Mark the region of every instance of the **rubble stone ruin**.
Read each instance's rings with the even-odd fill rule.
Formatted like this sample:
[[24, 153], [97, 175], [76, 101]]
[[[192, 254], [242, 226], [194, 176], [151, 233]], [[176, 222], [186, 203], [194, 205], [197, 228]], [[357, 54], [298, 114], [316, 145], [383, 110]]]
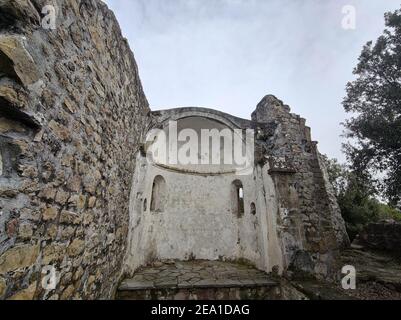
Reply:
[[[290, 112], [290, 108], [274, 96], [265, 95], [248, 121], [215, 110], [190, 107], [151, 112], [142, 88], [135, 59], [112, 12], [99, 0], [76, 0], [50, 1], [57, 9], [56, 29], [47, 29], [42, 26], [42, 7], [48, 3], [41, 0], [0, 1], [0, 299], [86, 299], [113, 298], [121, 281], [133, 276], [144, 266], [170, 261], [183, 262], [198, 261], [222, 263], [246, 265], [263, 272], [280, 274], [300, 270], [324, 279], [335, 278], [341, 269], [338, 264], [339, 249], [348, 244], [344, 224], [318, 151], [303, 118]], [[254, 160], [250, 174], [240, 176], [228, 166], [170, 165], [146, 161], [146, 136], [153, 129], [165, 130], [171, 121], [176, 121], [179, 128], [189, 128], [198, 133], [201, 128], [236, 130], [254, 129]], [[52, 269], [57, 275], [57, 285], [53, 287], [44, 285]]]

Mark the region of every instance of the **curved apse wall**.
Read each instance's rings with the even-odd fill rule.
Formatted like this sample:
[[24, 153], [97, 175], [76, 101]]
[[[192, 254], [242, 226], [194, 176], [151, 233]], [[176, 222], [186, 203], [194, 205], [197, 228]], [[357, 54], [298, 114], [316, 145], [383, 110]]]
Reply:
[[[211, 260], [241, 260], [245, 259], [264, 269], [262, 250], [265, 246], [258, 217], [251, 213], [251, 204], [257, 202], [257, 186], [255, 172], [240, 177], [236, 174], [235, 165], [221, 163], [209, 165], [164, 163], [155, 158], [153, 163], [138, 153], [137, 158], [139, 169], [135, 174], [131, 199], [130, 247], [127, 262], [128, 269], [132, 271], [141, 265], [157, 260], [175, 259], [180, 260], [198, 259]], [[186, 117], [177, 121], [178, 134], [188, 128], [200, 139], [178, 143], [178, 151], [186, 143], [192, 143], [201, 145], [201, 129], [227, 130], [233, 132], [233, 128], [215, 120], [202, 117]], [[239, 201], [233, 193], [233, 182], [241, 180], [242, 198], [242, 210], [240, 214], [234, 210]], [[169, 136], [166, 126], [157, 136], [154, 143]], [[163, 210], [154, 210], [151, 203], [158, 204], [161, 196], [163, 200]], [[236, 142], [242, 149], [244, 141], [240, 139], [232, 139], [234, 150]], [[220, 150], [222, 155], [227, 140], [221, 139]], [[160, 180], [165, 184], [160, 189]], [[210, 145], [210, 156], [214, 153]], [[203, 156], [199, 153], [199, 162]]]

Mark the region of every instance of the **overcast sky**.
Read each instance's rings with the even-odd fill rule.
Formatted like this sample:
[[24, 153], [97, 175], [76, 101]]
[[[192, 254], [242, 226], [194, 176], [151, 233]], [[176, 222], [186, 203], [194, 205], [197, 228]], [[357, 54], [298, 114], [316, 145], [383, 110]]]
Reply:
[[[341, 150], [343, 128], [340, 124], [346, 117], [341, 104], [347, 82], [353, 78], [352, 71], [355, 66], [362, 47], [367, 41], [376, 39], [384, 29], [384, 13], [400, 8], [400, 0], [107, 0], [108, 5], [115, 13], [135, 55], [145, 93], [153, 110], [184, 106], [201, 106], [219, 110], [248, 119], [259, 101], [267, 94], [273, 94], [290, 106], [292, 111], [307, 119], [307, 123], [312, 129], [312, 138], [318, 141], [320, 151], [343, 161], [344, 157]], [[353, 5], [356, 10], [356, 28], [349, 30], [342, 28], [343, 15], [342, 10], [344, 5]]]

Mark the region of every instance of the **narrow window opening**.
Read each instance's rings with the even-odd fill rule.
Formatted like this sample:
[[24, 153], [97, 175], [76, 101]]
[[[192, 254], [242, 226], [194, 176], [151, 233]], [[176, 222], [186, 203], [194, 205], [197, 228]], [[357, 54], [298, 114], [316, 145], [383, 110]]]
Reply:
[[256, 215], [256, 207], [255, 203], [252, 202], [250, 206], [250, 211], [252, 215]]
[[244, 191], [242, 183], [238, 180], [235, 180], [232, 184], [232, 197], [231, 201], [232, 203], [232, 210], [233, 214], [237, 216], [238, 218], [243, 216], [244, 212]]
[[161, 176], [160, 175], [155, 177], [152, 188], [152, 196], [151, 200], [150, 209], [153, 212], [162, 212], [165, 210], [166, 194], [166, 184], [165, 179]]
[[241, 187], [239, 188], [238, 189], [238, 207], [239, 215], [242, 215], [244, 212], [244, 195], [243, 188]]

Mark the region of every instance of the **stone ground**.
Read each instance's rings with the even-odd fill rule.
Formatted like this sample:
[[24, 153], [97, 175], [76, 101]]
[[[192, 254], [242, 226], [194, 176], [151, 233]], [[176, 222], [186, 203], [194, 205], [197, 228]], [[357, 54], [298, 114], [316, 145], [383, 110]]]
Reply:
[[342, 265], [353, 265], [357, 272], [357, 290], [342, 290], [340, 282], [332, 283], [308, 279], [289, 281], [283, 278], [279, 279], [248, 265], [228, 262], [210, 261], [177, 261], [157, 262], [153, 265], [139, 269], [131, 279], [127, 279], [122, 282], [117, 293], [116, 299], [166, 299], [171, 300], [178, 299], [233, 300], [240, 299], [329, 300], [346, 300], [350, 299], [365, 300], [401, 300], [401, 257], [382, 252], [354, 247], [342, 253]]
[[342, 265], [351, 265], [355, 267], [356, 271], [356, 290], [345, 290], [341, 288], [340, 282], [332, 283], [310, 280], [298, 281], [294, 281], [290, 284], [303, 293], [310, 299], [333, 300], [355, 299], [358, 300], [401, 300], [401, 257], [396, 255], [380, 251], [364, 248], [360, 246], [353, 246], [342, 253]]
[[125, 300], [146, 300], [150, 299], [157, 300], [195, 300], [199, 299], [206, 300], [230, 300], [253, 299], [279, 299], [280, 295], [280, 287], [277, 281], [267, 274], [248, 265], [226, 262], [197, 260], [184, 262], [180, 261], [157, 262], [153, 265], [139, 269], [131, 279], [127, 279], [122, 282], [116, 294], [116, 299]]
[[123, 281], [119, 289], [141, 289], [164, 288], [181, 288], [204, 287], [232, 287], [261, 286], [269, 286], [277, 284], [266, 273], [247, 265], [216, 261], [173, 261], [165, 263], [157, 263], [153, 266], [143, 268], [136, 272], [133, 278]]
[[366, 249], [358, 247], [355, 247], [343, 252], [342, 259], [343, 263], [355, 266], [357, 273], [357, 289], [348, 292], [349, 295], [359, 299], [378, 300], [401, 300], [401, 257], [388, 253]]

